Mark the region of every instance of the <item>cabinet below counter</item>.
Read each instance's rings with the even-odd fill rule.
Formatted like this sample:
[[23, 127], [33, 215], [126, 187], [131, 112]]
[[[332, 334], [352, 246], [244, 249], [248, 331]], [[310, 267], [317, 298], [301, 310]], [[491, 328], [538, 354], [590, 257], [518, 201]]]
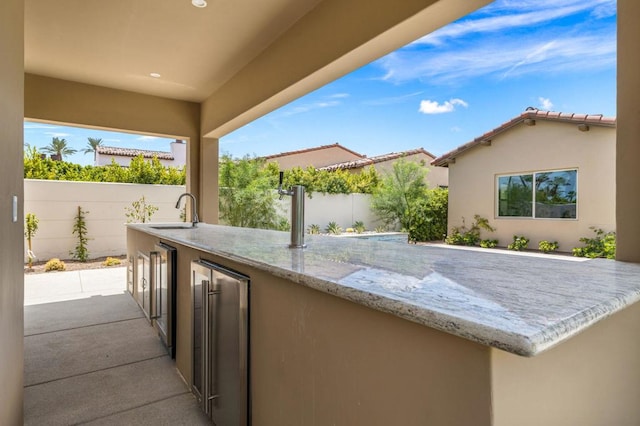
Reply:
[[180, 351], [190, 348], [188, 263], [201, 257], [251, 277], [250, 314], [250, 336], [251, 404], [254, 418], [273, 420], [262, 424], [303, 424], [345, 423], [390, 424], [589, 424], [636, 424], [640, 424], [640, 410], [634, 402], [640, 399], [640, 307], [640, 265], [604, 260], [581, 261], [569, 257], [520, 255], [493, 251], [482, 252], [354, 239], [307, 236], [307, 249], [288, 249], [289, 233], [201, 224], [196, 228], [170, 229], [151, 224], [128, 225], [129, 242], [144, 237], [151, 243], [166, 241], [178, 249], [178, 369], [190, 383], [191, 363], [180, 359]]

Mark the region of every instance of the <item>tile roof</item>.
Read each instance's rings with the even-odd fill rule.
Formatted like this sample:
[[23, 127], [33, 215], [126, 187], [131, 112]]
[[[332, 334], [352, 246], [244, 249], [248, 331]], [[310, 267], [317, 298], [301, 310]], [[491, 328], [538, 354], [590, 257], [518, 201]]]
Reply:
[[431, 164], [437, 166], [446, 166], [461, 154], [477, 146], [490, 142], [493, 137], [512, 128], [526, 120], [542, 120], [569, 123], [580, 125], [582, 124], [609, 127], [616, 127], [616, 117], [606, 117], [601, 114], [582, 114], [545, 111], [529, 107], [525, 112], [498, 127], [451, 151], [433, 160]]
[[125, 148], [105, 146], [97, 146], [97, 153], [103, 155], [107, 155], [129, 157], [136, 157], [141, 155], [145, 158], [150, 158], [157, 157], [158, 159], [169, 160], [174, 160], [174, 156], [171, 152], [146, 150]]
[[334, 164], [318, 168], [318, 170], [323, 170], [334, 171], [340, 169], [345, 170], [349, 169], [360, 168], [382, 162], [393, 160], [405, 156], [415, 155], [422, 153], [432, 158], [436, 157], [422, 148], [421, 148], [399, 152], [394, 152], [373, 157], [363, 158], [356, 160]]
[[262, 157], [261, 158], [268, 160], [286, 156], [300, 154], [336, 147], [362, 158], [365, 158], [366, 156], [358, 153], [347, 148], [343, 146], [337, 143], [326, 145], [293, 151], [285, 152], [277, 154], [270, 155]]

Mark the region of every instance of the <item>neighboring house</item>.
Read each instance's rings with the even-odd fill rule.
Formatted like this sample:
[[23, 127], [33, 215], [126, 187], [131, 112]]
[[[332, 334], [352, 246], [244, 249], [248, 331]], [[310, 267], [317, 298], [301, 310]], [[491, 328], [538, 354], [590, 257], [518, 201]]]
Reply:
[[165, 166], [171, 166], [181, 168], [185, 166], [186, 162], [186, 142], [179, 140], [170, 143], [171, 152], [135, 149], [105, 146], [98, 146], [96, 151], [95, 160], [95, 165], [99, 166], [111, 164], [112, 160], [121, 166], [128, 167], [132, 159], [140, 155], [146, 159], [150, 159], [157, 157], [161, 164]]
[[331, 164], [323, 167], [319, 167], [320, 170], [327, 170], [331, 171], [340, 169], [349, 171], [355, 173], [362, 171], [366, 167], [372, 166], [380, 173], [384, 173], [392, 169], [393, 164], [400, 158], [420, 163], [422, 162], [429, 171], [426, 178], [429, 187], [448, 187], [448, 169], [445, 167], [432, 166], [431, 163], [435, 158], [432, 154], [422, 148], [400, 152], [395, 152], [372, 157], [365, 157], [355, 160]]
[[432, 164], [449, 168], [449, 202], [448, 227], [461, 226], [463, 217], [468, 227], [476, 214], [485, 217], [497, 230], [493, 233], [484, 233], [483, 238], [498, 239], [500, 247], [511, 243], [515, 234], [530, 238], [529, 248], [537, 248], [540, 240], [559, 241], [561, 251], [570, 251], [573, 247], [582, 246], [578, 238], [595, 235], [589, 228], [594, 227], [610, 231], [615, 229], [616, 202], [615, 198], [616, 182], [616, 119], [600, 115], [584, 115], [543, 111], [530, 108], [518, 117], [434, 160]]
[[352, 151], [337, 143], [333, 144], [304, 149], [261, 157], [269, 162], [276, 162], [281, 170], [287, 170], [296, 167], [306, 168], [312, 166], [317, 168], [322, 167], [339, 162], [345, 162], [365, 158], [365, 156], [356, 152]]

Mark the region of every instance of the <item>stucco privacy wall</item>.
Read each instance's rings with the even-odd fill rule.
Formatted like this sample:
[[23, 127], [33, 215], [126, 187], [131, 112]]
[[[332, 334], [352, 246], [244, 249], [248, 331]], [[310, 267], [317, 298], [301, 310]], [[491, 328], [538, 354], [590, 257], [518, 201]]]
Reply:
[[[330, 194], [332, 195], [313, 194], [312, 198], [305, 198], [305, 229], [314, 223], [320, 226], [321, 232], [325, 232], [325, 229], [329, 222], [335, 222], [344, 230], [352, 226], [357, 221], [362, 221], [365, 225], [366, 229], [372, 231], [382, 223], [371, 210], [371, 196], [367, 194]], [[290, 220], [291, 197], [285, 197], [279, 202], [280, 210], [280, 214]]]
[[[529, 247], [536, 249], [540, 240], [559, 241], [561, 251], [570, 251], [572, 247], [582, 246], [578, 238], [594, 234], [588, 227], [595, 226], [608, 231], [615, 230], [615, 129], [593, 126], [586, 132], [579, 131], [576, 124], [552, 122], [537, 119], [535, 126], [528, 126], [522, 123], [494, 138], [490, 146], [478, 146], [457, 157], [455, 163], [449, 164], [449, 201], [448, 228], [461, 225], [463, 216], [468, 226], [476, 213], [488, 219], [497, 230], [493, 233], [484, 233], [485, 238], [498, 239], [501, 246], [505, 246], [512, 241], [515, 234], [523, 235], [530, 239]], [[496, 175], [578, 168], [578, 220], [508, 218], [498, 218], [496, 203]]]
[[[126, 230], [124, 224], [126, 220], [126, 208], [131, 208], [131, 203], [144, 196], [147, 203], [160, 208], [152, 217], [151, 222], [173, 222], [180, 221], [180, 211], [174, 208], [180, 194], [185, 191], [185, 186], [57, 181], [24, 179], [25, 200], [24, 212], [35, 214], [39, 220], [39, 228], [32, 242], [33, 251], [38, 260], [47, 260], [53, 257], [70, 258], [69, 252], [74, 249], [78, 239], [72, 233], [73, 225], [78, 206], [89, 212], [86, 216], [88, 235], [91, 239], [88, 244], [91, 258], [126, 254]], [[344, 229], [352, 226], [355, 221], [363, 221], [368, 230], [373, 230], [381, 224], [370, 209], [371, 197], [365, 194], [331, 195], [314, 194], [312, 198], [305, 199], [305, 225], [318, 224], [323, 232], [330, 221], [334, 221]], [[278, 213], [289, 219], [291, 202], [290, 196], [279, 202]]]
[[[23, 121], [24, 8], [23, 0], [1, 0], [0, 5], [0, 51], [2, 55], [0, 62], [0, 145], [2, 152], [0, 156], [0, 390], [0, 425], [19, 425], [23, 423], [23, 301], [24, 297], [23, 274], [21, 265], [22, 257], [23, 226], [22, 221], [23, 185], [22, 179]], [[12, 199], [16, 195], [18, 220], [13, 222], [13, 206]]]
[[[131, 203], [144, 196], [147, 203], [159, 208], [152, 218], [152, 222], [175, 222], [180, 220], [180, 211], [174, 207], [180, 194], [185, 191], [185, 186], [107, 183], [36, 180], [24, 179], [25, 195], [24, 212], [35, 214], [39, 220], [39, 227], [36, 235], [32, 241], [32, 249], [38, 260], [47, 260], [53, 257], [70, 258], [69, 252], [73, 250], [77, 243], [77, 238], [72, 232], [78, 205], [89, 212], [86, 216], [89, 241], [88, 246], [91, 258], [113, 255], [121, 255], [126, 253], [126, 208], [131, 207]], [[182, 199], [181, 206], [188, 200]]]

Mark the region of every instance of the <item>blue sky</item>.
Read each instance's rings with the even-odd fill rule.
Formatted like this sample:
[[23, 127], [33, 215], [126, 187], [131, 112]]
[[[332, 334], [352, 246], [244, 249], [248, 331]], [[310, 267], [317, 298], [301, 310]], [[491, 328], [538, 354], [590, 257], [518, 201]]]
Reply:
[[[440, 155], [496, 127], [521, 113], [529, 106], [557, 111], [616, 116], [616, 0], [498, 0], [488, 6], [410, 44], [223, 137], [220, 142], [220, 151], [238, 157], [245, 155], [265, 155], [338, 142], [351, 149], [370, 156], [422, 147], [436, 155]], [[87, 137], [102, 137], [106, 145], [135, 146], [145, 149], [168, 150], [169, 140], [114, 134], [102, 136], [100, 131], [25, 123], [25, 141], [36, 146], [48, 145], [52, 136], [65, 137], [72, 147], [79, 149], [85, 146]], [[92, 160], [92, 155], [79, 155], [67, 159], [86, 164]]]

